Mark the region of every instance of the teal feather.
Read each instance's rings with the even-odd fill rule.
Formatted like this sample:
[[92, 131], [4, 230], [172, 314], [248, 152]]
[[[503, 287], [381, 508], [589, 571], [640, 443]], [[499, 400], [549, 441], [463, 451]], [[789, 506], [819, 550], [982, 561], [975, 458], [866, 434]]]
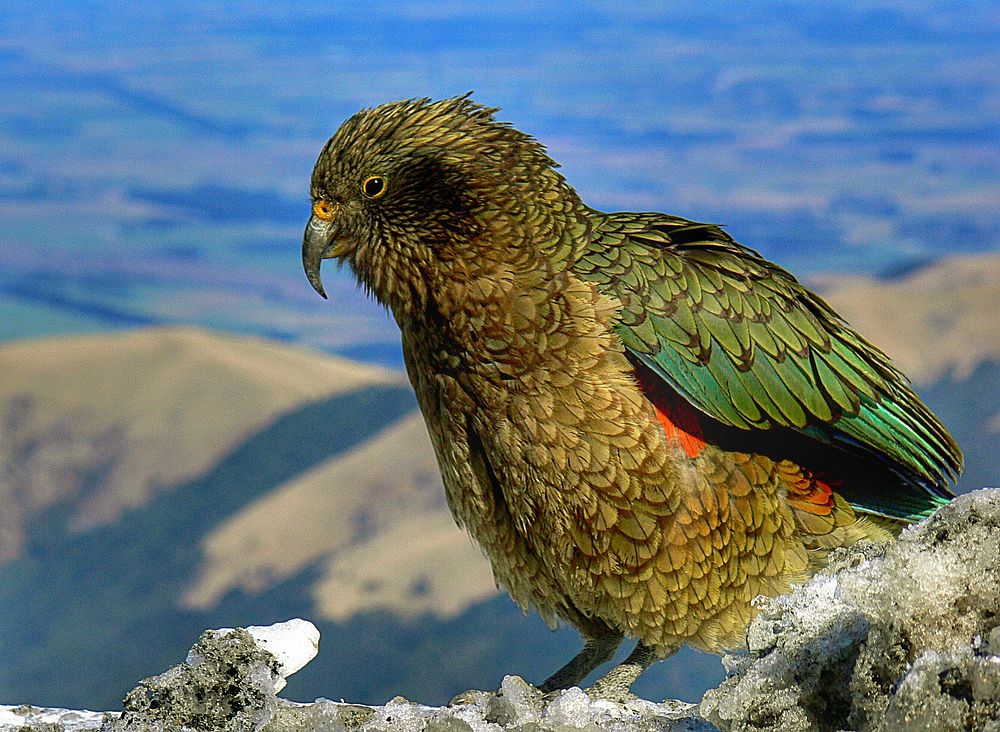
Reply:
[[[617, 330], [629, 352], [703, 413], [725, 425], [745, 430], [788, 427], [836, 448], [865, 453], [887, 464], [901, 477], [899, 485], [871, 495], [845, 496], [859, 510], [906, 520], [930, 511], [949, 496], [948, 484], [962, 468], [961, 452], [945, 429], [882, 352], [848, 327], [822, 299], [804, 287], [785, 271], [734, 241], [718, 227], [658, 214], [593, 214], [593, 229], [575, 267], [577, 274], [624, 304]], [[627, 277], [620, 273], [627, 262]]]

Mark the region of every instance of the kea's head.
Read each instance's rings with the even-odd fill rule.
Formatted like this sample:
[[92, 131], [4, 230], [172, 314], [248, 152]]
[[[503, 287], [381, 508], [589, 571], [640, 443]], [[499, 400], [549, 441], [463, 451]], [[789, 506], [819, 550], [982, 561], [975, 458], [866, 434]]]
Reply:
[[320, 276], [321, 259], [332, 258], [347, 262], [359, 280], [382, 302], [398, 313], [424, 309], [437, 291], [489, 266], [510, 268], [531, 259], [530, 253], [559, 239], [559, 232], [580, 202], [538, 142], [493, 117], [497, 110], [479, 106], [466, 96], [434, 102], [425, 99], [396, 102], [361, 111], [348, 119], [322, 149], [311, 179], [312, 213], [304, 234], [303, 267], [313, 287], [325, 297]]

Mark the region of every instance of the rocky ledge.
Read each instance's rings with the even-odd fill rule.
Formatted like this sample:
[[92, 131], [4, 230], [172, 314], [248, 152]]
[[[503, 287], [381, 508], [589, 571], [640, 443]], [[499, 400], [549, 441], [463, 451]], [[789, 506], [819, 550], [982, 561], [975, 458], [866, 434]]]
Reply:
[[546, 698], [519, 677], [506, 677], [498, 694], [473, 694], [471, 703], [441, 708], [426, 707], [398, 697], [377, 708], [321, 699], [308, 705], [279, 699], [285, 678], [309, 661], [317, 651], [319, 633], [303, 619], [266, 627], [204, 632], [183, 663], [141, 683], [126, 696], [122, 713], [99, 713], [16, 706], [0, 707], [0, 729], [28, 732], [145, 732], [187, 729], [276, 732], [327, 730], [462, 732], [605, 730], [658, 730], [662, 732], [856, 730], [883, 732], [989, 730], [1000, 732], [1000, 490], [988, 489], [963, 496], [928, 519], [906, 530], [898, 543], [887, 547], [865, 545], [835, 553], [830, 568], [787, 596], [761, 600], [761, 612], [748, 631], [747, 651], [724, 658], [731, 675], [697, 705], [636, 700], [623, 705], [592, 699], [576, 688]]

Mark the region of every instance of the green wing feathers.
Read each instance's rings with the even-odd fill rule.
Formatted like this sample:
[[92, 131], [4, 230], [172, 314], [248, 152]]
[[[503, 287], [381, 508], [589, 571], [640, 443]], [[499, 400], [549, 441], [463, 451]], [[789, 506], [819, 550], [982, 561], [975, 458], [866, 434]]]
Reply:
[[925, 489], [920, 497], [899, 495], [899, 504], [857, 507], [905, 519], [924, 513], [951, 495], [946, 486], [960, 471], [963, 457], [953, 439], [882, 352], [851, 329], [821, 298], [804, 287], [790, 274], [735, 241], [718, 227], [660, 214], [595, 213], [588, 246], [574, 266], [577, 273], [623, 303], [617, 331], [629, 351], [703, 412], [724, 424], [743, 429], [793, 428], [826, 442], [864, 451], [891, 462]]

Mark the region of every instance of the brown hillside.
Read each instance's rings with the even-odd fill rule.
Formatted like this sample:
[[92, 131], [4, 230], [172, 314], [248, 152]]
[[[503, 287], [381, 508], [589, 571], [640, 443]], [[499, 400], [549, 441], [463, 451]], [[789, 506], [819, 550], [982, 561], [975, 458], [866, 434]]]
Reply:
[[456, 526], [445, 504], [443, 488], [422, 418], [415, 412], [350, 452], [322, 464], [253, 503], [210, 534], [203, 547], [205, 558], [201, 573], [183, 600], [191, 608], [210, 608], [230, 589], [260, 591], [318, 562], [323, 573], [314, 591], [318, 613], [329, 619], [342, 620], [364, 609], [389, 608], [403, 617], [428, 612], [447, 617], [496, 592], [488, 564], [466, 534]]
[[862, 277], [828, 277], [817, 281], [825, 297], [855, 328], [890, 355], [901, 369], [917, 384], [929, 384], [952, 371], [959, 378], [966, 376], [981, 362], [1000, 361], [1000, 254], [975, 256], [955, 256], [929, 266], [903, 278], [885, 281]]
[[25, 521], [55, 505], [69, 501], [75, 503], [71, 526], [77, 530], [112, 521], [126, 508], [140, 505], [153, 494], [201, 474], [230, 449], [282, 413], [304, 403], [370, 384], [399, 381], [397, 374], [304, 350], [251, 338], [215, 334], [193, 329], [169, 328], [102, 335], [32, 340], [4, 344], [0, 349], [0, 497], [0, 561], [19, 554]]

